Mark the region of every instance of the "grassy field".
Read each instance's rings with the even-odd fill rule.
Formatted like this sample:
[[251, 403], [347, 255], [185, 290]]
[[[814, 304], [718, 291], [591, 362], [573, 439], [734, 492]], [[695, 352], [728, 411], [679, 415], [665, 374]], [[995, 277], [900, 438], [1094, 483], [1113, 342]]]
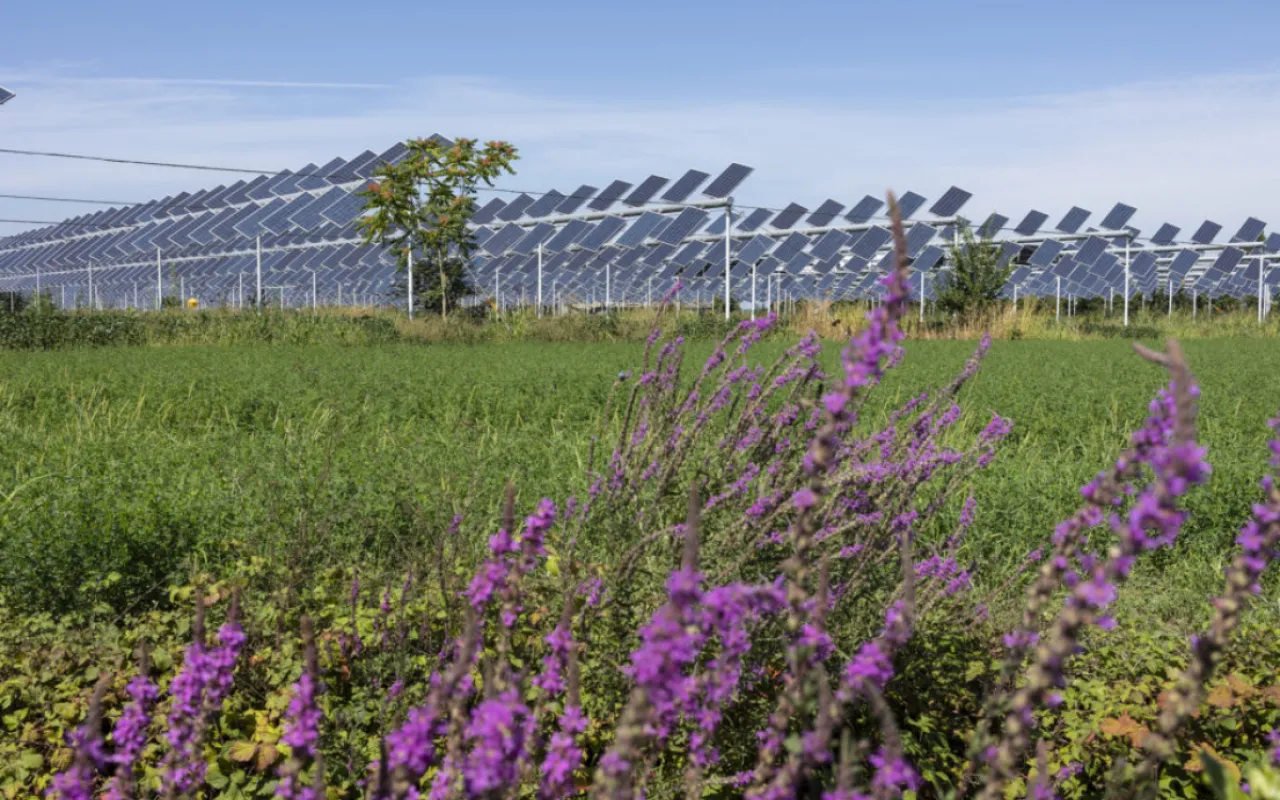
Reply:
[[[637, 366], [641, 345], [512, 343], [478, 345], [264, 346], [115, 349], [0, 355], [0, 576], [7, 601], [25, 608], [64, 609], [99, 599], [117, 607], [162, 600], [169, 580], [195, 567], [223, 568], [251, 554], [302, 563], [403, 562], [419, 556], [425, 530], [442, 528], [454, 513], [495, 516], [504, 482], [514, 480], [522, 496], [580, 494], [591, 432], [617, 373]], [[986, 582], [1002, 581], [1074, 506], [1078, 487], [1109, 462], [1141, 419], [1162, 376], [1119, 341], [1016, 341], [995, 343], [985, 367], [962, 395], [967, 429], [984, 426], [994, 410], [1016, 422], [1002, 455], [975, 485], [980, 511], [969, 551]], [[1186, 350], [1203, 387], [1201, 429], [1215, 470], [1209, 489], [1190, 498], [1193, 519], [1177, 549], [1151, 561], [1122, 598], [1129, 612], [1181, 627], [1204, 613], [1203, 599], [1221, 584], [1221, 571], [1266, 463], [1266, 419], [1280, 407], [1280, 347], [1268, 339], [1188, 341]], [[907, 358], [878, 391], [868, 411], [875, 416], [956, 373], [973, 344], [954, 340], [911, 342]], [[779, 340], [760, 345], [759, 359], [770, 358], [785, 346]], [[95, 582], [114, 571], [120, 578], [94, 589]]]

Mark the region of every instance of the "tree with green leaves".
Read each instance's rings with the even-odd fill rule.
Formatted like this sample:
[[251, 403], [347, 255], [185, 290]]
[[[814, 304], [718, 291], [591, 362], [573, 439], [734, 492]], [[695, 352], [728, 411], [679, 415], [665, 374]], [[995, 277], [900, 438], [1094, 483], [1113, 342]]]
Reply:
[[452, 142], [436, 137], [406, 141], [407, 157], [394, 164], [383, 164], [374, 173], [372, 184], [359, 194], [367, 200], [366, 208], [370, 213], [358, 222], [366, 243], [376, 243], [395, 252], [399, 270], [405, 270], [413, 253], [415, 276], [431, 276], [422, 283], [418, 299], [440, 310], [442, 317], [464, 297], [476, 293], [465, 275], [475, 244], [467, 224], [478, 208], [475, 194], [480, 185], [491, 186], [502, 173], [515, 174], [511, 164], [518, 159], [516, 148], [507, 142], [491, 141], [481, 147], [475, 139], [460, 138]]
[[989, 239], [977, 237], [971, 228], [966, 225], [961, 228], [960, 240], [950, 248], [949, 259], [953, 269], [943, 273], [937, 285], [937, 307], [944, 311], [965, 314], [982, 311], [999, 301], [1001, 292], [1013, 269], [1011, 265], [1000, 265], [1000, 247]]

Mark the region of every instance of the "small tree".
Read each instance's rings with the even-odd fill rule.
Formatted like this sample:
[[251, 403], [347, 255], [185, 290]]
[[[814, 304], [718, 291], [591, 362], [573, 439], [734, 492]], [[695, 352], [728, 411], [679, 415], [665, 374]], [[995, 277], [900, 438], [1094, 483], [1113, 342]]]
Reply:
[[952, 270], [943, 274], [937, 285], [937, 307], [944, 311], [965, 314], [986, 308], [998, 301], [1002, 290], [1012, 271], [1012, 266], [1000, 264], [1000, 248], [989, 239], [979, 239], [967, 225], [961, 228], [961, 241], [951, 248], [949, 259], [953, 266]]
[[477, 208], [475, 193], [480, 185], [492, 186], [495, 179], [504, 173], [514, 174], [511, 164], [518, 159], [516, 148], [507, 142], [492, 141], [479, 148], [476, 140], [463, 138], [451, 143], [437, 137], [407, 141], [408, 155], [398, 163], [381, 165], [374, 173], [374, 182], [359, 194], [367, 199], [366, 207], [371, 213], [359, 221], [366, 243], [374, 242], [395, 251], [399, 270], [406, 269], [411, 251], [425, 264], [415, 267], [415, 277], [429, 270], [433, 279], [424, 283], [420, 297], [440, 306], [442, 316], [447, 316], [449, 306], [475, 291], [464, 274], [475, 245], [467, 225]]

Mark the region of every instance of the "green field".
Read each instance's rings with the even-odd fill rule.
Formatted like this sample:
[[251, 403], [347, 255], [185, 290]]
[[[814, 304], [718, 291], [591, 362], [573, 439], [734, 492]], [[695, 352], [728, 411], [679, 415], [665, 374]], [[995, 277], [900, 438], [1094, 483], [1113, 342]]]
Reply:
[[[294, 346], [87, 350], [0, 355], [0, 457], [4, 465], [0, 574], [7, 603], [21, 607], [66, 610], [91, 595], [118, 607], [162, 601], [169, 581], [197, 568], [224, 568], [252, 554], [301, 564], [404, 563], [420, 559], [426, 531], [440, 530], [457, 511], [475, 519], [495, 516], [504, 482], [511, 478], [525, 499], [581, 493], [590, 436], [618, 371], [637, 366], [641, 345], [515, 343], [480, 345]], [[980, 512], [968, 549], [986, 582], [1002, 581], [1074, 506], [1078, 488], [1118, 453], [1163, 377], [1122, 342], [997, 341], [981, 373], [962, 395], [963, 427], [981, 428], [994, 410], [1016, 422], [999, 459], [975, 483]], [[1203, 387], [1201, 424], [1215, 472], [1209, 486], [1189, 499], [1193, 518], [1177, 548], [1150, 561], [1122, 597], [1128, 609], [1181, 627], [1204, 613], [1203, 599], [1218, 587], [1235, 532], [1248, 510], [1267, 459], [1265, 422], [1280, 406], [1280, 346], [1266, 339], [1189, 341], [1185, 348]], [[875, 416], [955, 374], [973, 345], [963, 342], [911, 342], [906, 360], [878, 390], [867, 412]], [[112, 571], [122, 578], [97, 596], [81, 588]], [[769, 359], [785, 346], [781, 340], [760, 344], [756, 358]], [[694, 345], [690, 364], [710, 347]], [[833, 367], [837, 347], [826, 347]]]

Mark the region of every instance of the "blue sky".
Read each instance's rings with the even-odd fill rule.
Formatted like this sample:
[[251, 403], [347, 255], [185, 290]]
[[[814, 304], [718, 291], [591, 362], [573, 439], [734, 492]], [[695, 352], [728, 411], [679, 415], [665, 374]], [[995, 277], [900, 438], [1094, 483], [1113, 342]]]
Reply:
[[[866, 193], [913, 189], [933, 198], [953, 183], [973, 191], [972, 217], [995, 209], [1015, 218], [1036, 206], [1056, 218], [1076, 203], [1103, 215], [1117, 199], [1139, 207], [1135, 223], [1149, 231], [1166, 219], [1188, 228], [1209, 216], [1232, 230], [1247, 214], [1280, 224], [1275, 187], [1280, 185], [1280, 56], [1274, 47], [1280, 4], [1273, 2], [1003, 2], [824, 3], [810, 2], [454, 2], [230, 2], [189, 4], [165, 2], [23, 4], [3, 12], [0, 82], [20, 95], [0, 110], [0, 146], [263, 168], [292, 168], [434, 132], [511, 140], [524, 155], [508, 188], [571, 190], [581, 183], [661, 174], [674, 179], [692, 166], [714, 173], [733, 160], [757, 167], [738, 200], [778, 207], [794, 200], [811, 207], [830, 196], [850, 204]], [[139, 200], [211, 185], [231, 176], [0, 155], [0, 193]], [[0, 199], [0, 217], [53, 220], [93, 207]]]

